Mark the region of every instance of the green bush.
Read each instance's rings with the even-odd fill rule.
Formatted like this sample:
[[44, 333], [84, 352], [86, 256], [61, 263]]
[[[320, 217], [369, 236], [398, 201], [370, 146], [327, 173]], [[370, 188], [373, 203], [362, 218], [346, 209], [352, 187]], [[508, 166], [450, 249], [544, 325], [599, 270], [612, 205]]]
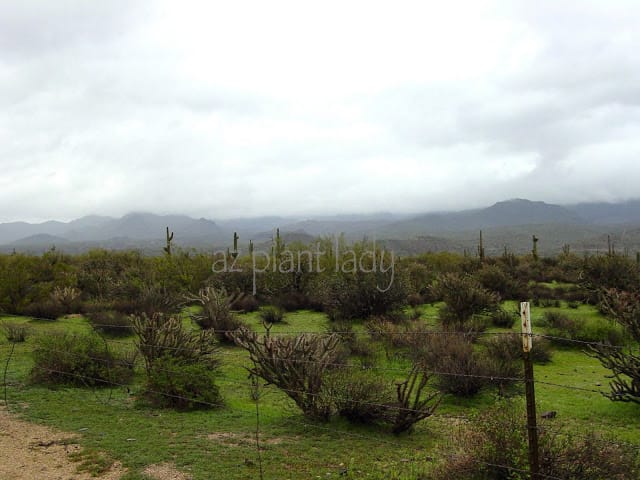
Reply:
[[395, 395], [391, 386], [380, 376], [369, 370], [348, 370], [344, 369], [335, 371], [324, 380], [322, 397], [326, 397], [326, 404], [332, 404], [338, 414], [353, 423], [375, 423], [389, 426], [392, 432], [396, 434], [413, 430], [414, 424], [431, 416], [439, 404], [441, 396], [437, 393], [429, 393], [425, 390], [429, 382], [429, 375], [422, 366], [414, 365], [404, 381], [395, 384]]
[[53, 300], [43, 300], [30, 303], [21, 309], [20, 314], [34, 318], [55, 320], [66, 313], [65, 307], [59, 303]]
[[115, 337], [122, 337], [131, 335], [133, 331], [131, 318], [127, 315], [117, 311], [101, 311], [87, 314], [87, 316], [91, 325], [96, 332]]
[[433, 289], [437, 297], [441, 299], [445, 304], [439, 311], [439, 317], [444, 326], [462, 325], [473, 317], [482, 314], [494, 312], [499, 306], [499, 299], [498, 295], [482, 287], [476, 279], [469, 275], [446, 274], [438, 277]]
[[[513, 361], [521, 362], [523, 353], [522, 346], [522, 336], [515, 333], [513, 334], [490, 336], [484, 339], [482, 343], [486, 350], [487, 355], [491, 358], [496, 358], [502, 361], [510, 362]], [[535, 337], [533, 341], [533, 347], [530, 353], [531, 359], [533, 362], [542, 364], [547, 363], [551, 360], [552, 352], [549, 341], [543, 338]]]
[[291, 291], [287, 291], [280, 294], [276, 297], [272, 299], [274, 305], [276, 305], [287, 312], [291, 312], [306, 309], [310, 309], [312, 310], [317, 309], [318, 305], [303, 292], [293, 290]]
[[407, 302], [410, 307], [418, 307], [426, 303], [422, 295], [418, 293], [414, 293], [407, 296]]
[[461, 396], [472, 396], [479, 392], [483, 387], [491, 384], [487, 363], [481, 353], [475, 350], [472, 342], [466, 335], [453, 334], [442, 334], [424, 335], [421, 349], [415, 349], [416, 361], [426, 365], [436, 378], [436, 386], [441, 392]]
[[9, 342], [20, 343], [25, 341], [30, 332], [29, 326], [22, 323], [5, 321], [0, 324], [0, 330], [2, 331]]
[[382, 422], [388, 414], [387, 405], [394, 401], [393, 394], [389, 384], [380, 376], [369, 370], [355, 370], [351, 368], [337, 370], [328, 375], [323, 386], [323, 393], [334, 404], [337, 414], [354, 423], [371, 423]]
[[420, 342], [422, 337], [418, 332], [425, 329], [423, 322], [409, 322], [400, 324], [389, 321], [386, 317], [377, 316], [372, 318], [365, 323], [365, 327], [373, 340], [381, 341], [388, 350], [396, 348], [413, 348], [417, 342]]
[[247, 313], [256, 311], [260, 308], [260, 303], [255, 296], [251, 295], [243, 295], [237, 297], [231, 305], [231, 310], [235, 311]]
[[260, 308], [259, 315], [262, 320], [267, 323], [280, 323], [284, 321], [284, 317], [285, 313], [283, 309], [279, 307], [275, 306], [268, 306]]
[[526, 297], [527, 292], [526, 283], [517, 280], [507, 272], [508, 268], [499, 264], [491, 265], [485, 263], [474, 275], [483, 287], [491, 291], [497, 292], [503, 299], [515, 299], [522, 298], [523, 294]]
[[222, 396], [216, 383], [217, 375], [216, 371], [204, 363], [188, 363], [182, 359], [167, 355], [164, 355], [154, 361], [148, 375], [145, 394], [145, 398], [157, 407], [171, 407], [180, 410], [205, 409], [218, 407], [223, 405]]
[[222, 402], [219, 390], [215, 383], [217, 369], [219, 365], [218, 352], [219, 348], [212, 331], [193, 331], [185, 327], [180, 317], [175, 315], [166, 315], [158, 313], [150, 317], [144, 314], [132, 317], [134, 330], [137, 336], [137, 346], [145, 361], [146, 381], [145, 397], [157, 406], [185, 409], [204, 408], [215, 406]]
[[342, 320], [363, 319], [378, 315], [386, 315], [392, 312], [401, 310], [407, 304], [408, 282], [402, 272], [396, 271], [394, 273], [377, 271], [367, 273], [358, 271], [352, 274], [338, 272], [326, 277], [323, 284], [317, 289], [320, 294], [324, 310], [328, 313], [331, 319]]
[[[529, 478], [526, 419], [524, 413], [525, 407], [522, 402], [511, 400], [502, 400], [486, 411], [474, 417], [468, 425], [458, 431], [442, 455], [443, 460], [430, 475], [431, 480], [447, 480], [453, 478], [460, 480], [524, 480]], [[626, 480], [637, 479], [640, 472], [637, 449], [593, 433], [582, 436], [574, 435], [570, 432], [548, 432], [542, 424], [538, 429], [540, 450], [540, 473], [543, 478], [560, 478], [570, 480]]]
[[191, 317], [202, 329], [213, 331], [220, 342], [233, 344], [231, 334], [243, 325], [242, 321], [237, 317], [231, 307], [243, 294], [229, 295], [224, 288], [218, 289], [211, 287], [205, 287], [199, 291], [198, 295], [188, 297], [188, 299], [200, 305], [202, 309], [200, 313], [192, 314]]
[[341, 344], [348, 350], [348, 354], [356, 356], [365, 359], [369, 362], [375, 358], [377, 352], [374, 344], [373, 344], [361, 335], [359, 335], [354, 331], [352, 322], [341, 321], [343, 322], [331, 322], [327, 328], [327, 332], [330, 334], [335, 334], [339, 336], [341, 340]]
[[586, 342], [592, 342], [609, 344], [617, 346], [623, 346], [627, 340], [627, 338], [623, 330], [616, 324], [603, 320], [599, 320], [597, 321], [584, 321], [580, 327], [577, 335], [577, 339]]
[[106, 386], [113, 383], [118, 384], [129, 382], [133, 375], [133, 367], [113, 352], [101, 338], [94, 334], [76, 334], [56, 332], [53, 332], [36, 337], [34, 348], [32, 353], [34, 364], [31, 373], [32, 380], [37, 383], [56, 384], [64, 384], [84, 386]]
[[514, 313], [501, 309], [500, 309], [492, 313], [491, 318], [491, 322], [494, 327], [501, 328], [512, 328], [516, 320], [516, 317]]
[[544, 314], [542, 325], [547, 327], [547, 333], [552, 337], [556, 337], [553, 341], [562, 345], [571, 346], [571, 340], [582, 342], [608, 343], [612, 345], [624, 345], [626, 338], [624, 332], [620, 326], [608, 321], [601, 319], [593, 319], [587, 320], [580, 318], [573, 318], [559, 312], [549, 311]]

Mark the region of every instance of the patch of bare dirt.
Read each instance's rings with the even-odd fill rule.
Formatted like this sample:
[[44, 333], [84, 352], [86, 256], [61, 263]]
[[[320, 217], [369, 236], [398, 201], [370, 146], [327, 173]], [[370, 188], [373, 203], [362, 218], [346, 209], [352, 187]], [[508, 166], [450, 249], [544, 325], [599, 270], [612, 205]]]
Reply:
[[[4, 409], [0, 409], [0, 478], [16, 480], [88, 480], [92, 479], [90, 473], [77, 473], [78, 464], [69, 458], [70, 454], [79, 452], [81, 448], [73, 442], [75, 435], [19, 420], [10, 414]], [[114, 463], [109, 470], [99, 477], [104, 480], [118, 480], [126, 471], [119, 463]]]
[[175, 465], [168, 463], [161, 463], [148, 466], [144, 471], [145, 474], [150, 476], [155, 479], [160, 480], [190, 480], [192, 479], [191, 475], [186, 474], [176, 469]]
[[[255, 445], [255, 436], [248, 434], [240, 434], [232, 432], [214, 432], [207, 435], [207, 439], [218, 442], [224, 443], [230, 446], [239, 446]], [[279, 445], [285, 443], [294, 442], [300, 438], [294, 436], [280, 437], [269, 437], [261, 435], [260, 440], [261, 445]]]

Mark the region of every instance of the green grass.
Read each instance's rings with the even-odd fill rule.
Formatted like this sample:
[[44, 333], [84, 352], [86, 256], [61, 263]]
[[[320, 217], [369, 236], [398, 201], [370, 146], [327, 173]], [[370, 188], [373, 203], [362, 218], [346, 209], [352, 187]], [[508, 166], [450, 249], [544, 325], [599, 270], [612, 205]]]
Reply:
[[[80, 442], [84, 449], [77, 459], [79, 468], [98, 473], [109, 459], [118, 459], [130, 471], [125, 480], [143, 479], [143, 469], [153, 463], [170, 462], [197, 478], [258, 479], [258, 458], [255, 441], [256, 425], [256, 407], [250, 396], [251, 391], [246, 367], [250, 366], [247, 354], [237, 347], [222, 346], [222, 364], [218, 383], [225, 399], [225, 407], [207, 411], [177, 412], [140, 406], [134, 399], [141, 392], [143, 378], [141, 368], [130, 388], [96, 389], [60, 387], [50, 388], [29, 384], [33, 335], [24, 343], [16, 344], [7, 374], [9, 410], [26, 419], [81, 435]], [[259, 401], [261, 450], [266, 479], [336, 478], [346, 469], [341, 478], [398, 479], [415, 479], [418, 473], [428, 470], [435, 446], [445, 443], [456, 423], [446, 416], [465, 416], [488, 407], [495, 401], [496, 391], [487, 390], [474, 397], [463, 399], [447, 396], [435, 416], [419, 424], [412, 435], [395, 436], [378, 427], [351, 425], [339, 418], [322, 425], [305, 419], [285, 395], [273, 387], [262, 387]], [[640, 444], [640, 406], [612, 402], [598, 393], [546, 385], [541, 382], [566, 385], [591, 390], [607, 390], [606, 370], [594, 359], [587, 356], [578, 348], [555, 348], [552, 363], [535, 367], [536, 393], [540, 411], [556, 410], [558, 415], [554, 422], [582, 433], [592, 429], [613, 434], [626, 441]], [[329, 324], [326, 315], [317, 312], [302, 311], [286, 314], [286, 323], [273, 325], [272, 333], [324, 332]], [[73, 316], [55, 321], [13, 320], [28, 323], [37, 334], [64, 330], [87, 333], [91, 328], [85, 318]], [[390, 380], [401, 378], [408, 365], [403, 358], [393, 358], [381, 366], [380, 375]], [[568, 315], [579, 315], [594, 321], [605, 321], [593, 307], [583, 306], [576, 310], [561, 308]], [[424, 305], [422, 317], [426, 328], [437, 328], [437, 305]], [[262, 329], [259, 315], [255, 312], [241, 316], [254, 330]], [[0, 366], [4, 367], [11, 345], [0, 335]], [[109, 342], [124, 349], [134, 342], [132, 337]], [[533, 308], [532, 312], [534, 329], [545, 309]], [[360, 322], [355, 331], [365, 334]], [[515, 301], [504, 308], [516, 309]]]

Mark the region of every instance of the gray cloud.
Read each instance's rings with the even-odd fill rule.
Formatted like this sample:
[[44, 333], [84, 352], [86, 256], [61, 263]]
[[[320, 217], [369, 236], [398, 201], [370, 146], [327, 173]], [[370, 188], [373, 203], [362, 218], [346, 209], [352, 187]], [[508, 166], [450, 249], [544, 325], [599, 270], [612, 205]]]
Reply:
[[620, 199], [636, 196], [640, 167], [635, 158], [640, 150], [640, 43], [633, 32], [640, 20], [640, 7], [633, 2], [486, 2], [450, 4], [401, 1], [393, 9], [357, 2], [347, 7], [332, 2], [311, 11], [295, 2], [280, 1], [268, 8], [258, 3], [136, 2], [32, 1], [3, 1], [0, 16], [0, 220], [70, 218], [92, 213], [119, 215], [136, 209], [219, 218], [237, 215], [372, 212], [381, 210], [418, 211], [473, 207], [516, 196], [559, 202]]

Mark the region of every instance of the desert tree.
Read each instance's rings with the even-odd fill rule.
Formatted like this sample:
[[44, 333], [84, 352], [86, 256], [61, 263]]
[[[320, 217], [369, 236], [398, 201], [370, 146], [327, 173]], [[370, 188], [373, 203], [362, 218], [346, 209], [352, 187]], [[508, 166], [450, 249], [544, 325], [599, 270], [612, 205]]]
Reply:
[[638, 352], [638, 342], [640, 342], [640, 292], [626, 292], [613, 289], [609, 289], [602, 294], [601, 303], [601, 309], [609, 314], [617, 323], [621, 325], [634, 341], [630, 344], [624, 347], [603, 344], [591, 345], [587, 353], [598, 359], [603, 366], [611, 371], [610, 381], [611, 393], [606, 395], [613, 401], [618, 401], [640, 403], [640, 352]]

